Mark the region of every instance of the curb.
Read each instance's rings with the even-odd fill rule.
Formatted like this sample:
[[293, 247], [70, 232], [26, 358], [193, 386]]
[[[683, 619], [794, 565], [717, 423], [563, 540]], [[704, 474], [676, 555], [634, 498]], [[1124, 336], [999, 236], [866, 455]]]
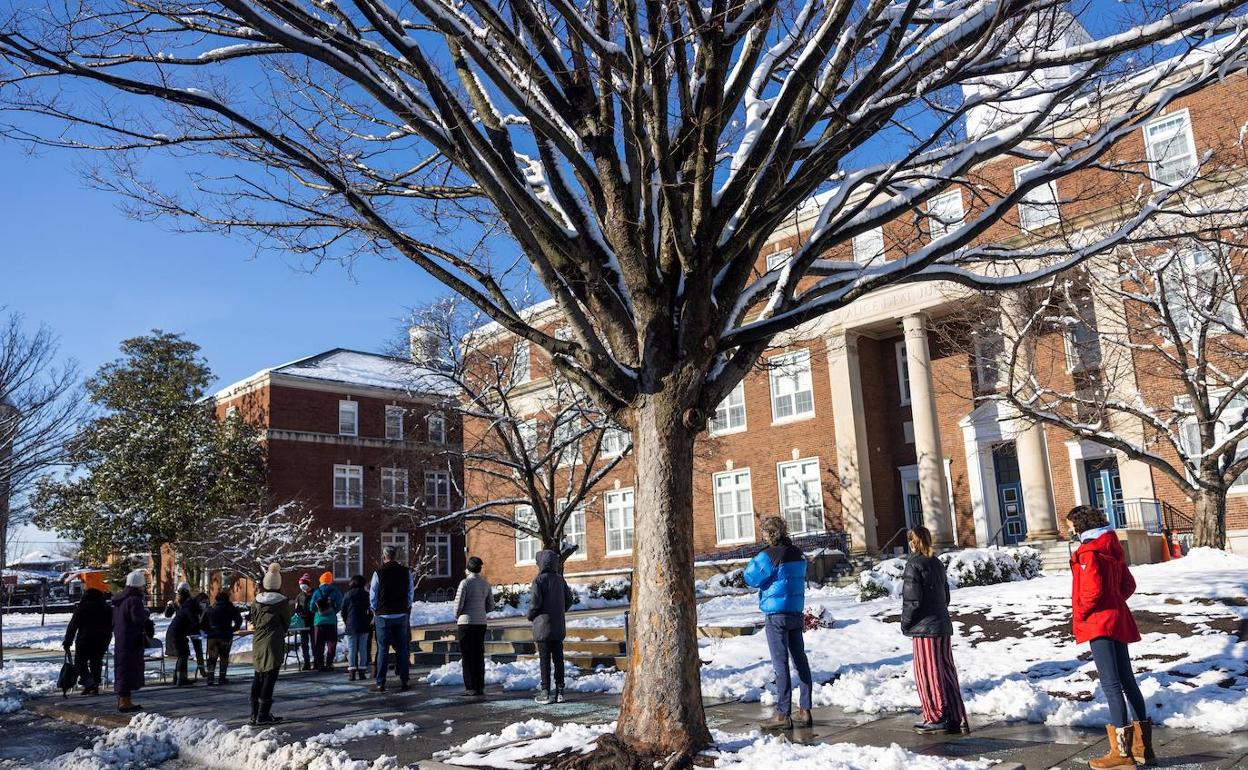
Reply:
[[54, 701], [40, 698], [27, 700], [21, 704], [24, 709], [43, 716], [85, 726], [110, 729], [128, 726], [134, 714], [123, 714], [107, 711], [99, 713], [87, 713], [59, 704]]
[[416, 767], [422, 770], [462, 770], [462, 766], [451, 765], [430, 759], [417, 762]]
[[1017, 762], [1001, 762], [992, 766], [991, 770], [1026, 770], [1025, 765]]

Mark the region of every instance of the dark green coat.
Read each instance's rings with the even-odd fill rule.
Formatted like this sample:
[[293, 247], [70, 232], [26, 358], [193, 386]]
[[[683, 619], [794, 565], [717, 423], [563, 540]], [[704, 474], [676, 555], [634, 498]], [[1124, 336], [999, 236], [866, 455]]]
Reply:
[[254, 669], [258, 672], [272, 671], [280, 668], [285, 658], [286, 633], [290, 625], [293, 609], [291, 601], [278, 592], [265, 591], [257, 594], [251, 606], [250, 620], [253, 630], [253, 647], [252, 652]]

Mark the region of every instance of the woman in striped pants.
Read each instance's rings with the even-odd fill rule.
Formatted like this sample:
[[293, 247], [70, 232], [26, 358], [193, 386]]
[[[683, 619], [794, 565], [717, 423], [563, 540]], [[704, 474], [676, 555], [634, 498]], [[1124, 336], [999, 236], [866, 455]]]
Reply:
[[902, 632], [913, 639], [913, 668], [922, 706], [923, 722], [914, 726], [917, 733], [970, 733], [951, 648], [952, 625], [948, 612], [949, 591], [944, 566], [935, 556], [931, 533], [925, 527], [917, 526], [909, 531], [909, 543], [912, 552], [905, 569], [901, 621]]

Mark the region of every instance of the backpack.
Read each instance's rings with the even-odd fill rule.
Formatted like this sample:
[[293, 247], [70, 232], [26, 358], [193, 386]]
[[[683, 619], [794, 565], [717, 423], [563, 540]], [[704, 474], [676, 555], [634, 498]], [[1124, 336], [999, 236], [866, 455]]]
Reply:
[[78, 673], [71, 654], [68, 650], [65, 653], [65, 659], [60, 670], [57, 681], [57, 688], [62, 690], [63, 697], [67, 697], [68, 691], [74, 688], [77, 680]]
[[333, 604], [332, 599], [328, 596], [322, 596], [315, 601], [315, 606], [318, 612], [322, 614], [329, 614], [333, 612]]

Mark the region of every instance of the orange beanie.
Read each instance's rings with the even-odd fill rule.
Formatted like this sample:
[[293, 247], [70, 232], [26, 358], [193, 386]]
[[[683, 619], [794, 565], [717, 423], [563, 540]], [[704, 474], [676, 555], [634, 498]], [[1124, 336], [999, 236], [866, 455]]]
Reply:
[[319, 581], [320, 584], [329, 584], [333, 582], [333, 576], [331, 572], [327, 571], [320, 576]]

